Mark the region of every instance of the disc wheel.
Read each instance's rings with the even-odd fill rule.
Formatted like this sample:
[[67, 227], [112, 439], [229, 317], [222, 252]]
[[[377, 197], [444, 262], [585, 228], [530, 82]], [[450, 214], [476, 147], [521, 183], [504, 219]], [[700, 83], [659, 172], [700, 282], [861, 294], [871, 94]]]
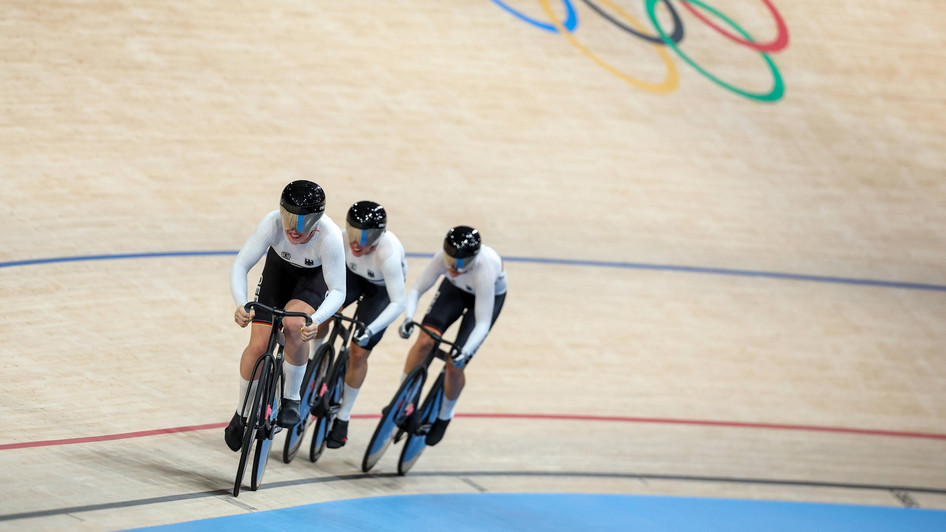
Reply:
[[383, 412], [365, 453], [362, 464], [362, 472], [367, 472], [376, 465], [394, 438], [398, 428], [404, 426], [408, 417], [416, 408], [419, 397], [424, 384], [425, 374], [422, 368], [415, 368], [399, 387], [392, 400]]
[[277, 384], [270, 393], [269, 398], [264, 405], [262, 410], [265, 414], [263, 426], [257, 435], [256, 451], [254, 456], [251, 480], [251, 490], [256, 492], [262, 484], [262, 479], [267, 465], [276, 425], [276, 419], [279, 405], [277, 401], [278, 391], [280, 388]]
[[398, 463], [398, 474], [403, 476], [410, 470], [420, 457], [426, 446], [426, 437], [429, 430], [438, 415], [443, 398], [443, 389], [444, 373], [441, 372], [413, 420], [410, 421], [411, 425], [408, 432], [408, 438], [403, 447]]
[[[251, 445], [256, 438], [259, 429], [258, 425], [261, 398], [263, 390], [258, 388], [255, 395], [251, 398], [252, 404], [247, 419], [242, 444], [240, 457], [234, 483], [233, 492], [234, 497], [238, 496], [241, 490], [242, 482], [251, 451]], [[269, 364], [264, 364], [261, 377], [268, 378]], [[261, 378], [260, 382], [264, 382]]]

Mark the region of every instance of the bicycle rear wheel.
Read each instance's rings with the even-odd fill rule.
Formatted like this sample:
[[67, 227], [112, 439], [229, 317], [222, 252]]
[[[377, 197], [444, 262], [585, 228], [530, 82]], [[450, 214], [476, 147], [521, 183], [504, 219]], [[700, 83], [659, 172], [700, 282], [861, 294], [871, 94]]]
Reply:
[[276, 428], [276, 419], [279, 407], [279, 393], [280, 387], [277, 380], [275, 381], [261, 409], [264, 414], [262, 426], [257, 436], [256, 452], [254, 456], [250, 490], [254, 491], [259, 490], [268, 460], [271, 446]]
[[[238, 496], [242, 486], [242, 482], [251, 451], [251, 445], [256, 438], [259, 427], [258, 427], [261, 398], [263, 392], [262, 387], [258, 387], [254, 396], [250, 399], [252, 402], [247, 418], [242, 444], [240, 457], [234, 483], [233, 492], [234, 497]], [[263, 363], [264, 368], [261, 377], [265, 377], [268, 381], [268, 372], [269, 364]], [[261, 378], [260, 382], [264, 382]]]
[[408, 417], [416, 408], [423, 386], [426, 374], [423, 368], [419, 367], [414, 369], [402, 383], [384, 412], [368, 444], [362, 463], [362, 471], [367, 472], [376, 465], [392, 441], [398, 428], [404, 426]]
[[325, 383], [331, 360], [330, 346], [322, 344], [308, 364], [301, 391], [300, 412], [301, 422], [287, 431], [283, 451], [283, 463], [290, 463], [301, 446], [311, 419], [310, 414], [314, 415], [312, 404], [319, 398], [323, 383]]
[[329, 378], [326, 383], [326, 390], [321, 397], [321, 404], [319, 408], [324, 414], [317, 420], [310, 447], [310, 461], [315, 462], [320, 458], [326, 446], [328, 433], [340, 407], [344, 390], [344, 380], [349, 358], [347, 353], [344, 349], [339, 355], [333, 367]]
[[408, 438], [402, 450], [398, 464], [398, 474], [403, 476], [413, 467], [426, 447], [426, 436], [431, 426], [438, 416], [444, 395], [443, 384], [445, 374], [441, 372], [417, 413], [411, 423], [413, 427], [409, 427]]

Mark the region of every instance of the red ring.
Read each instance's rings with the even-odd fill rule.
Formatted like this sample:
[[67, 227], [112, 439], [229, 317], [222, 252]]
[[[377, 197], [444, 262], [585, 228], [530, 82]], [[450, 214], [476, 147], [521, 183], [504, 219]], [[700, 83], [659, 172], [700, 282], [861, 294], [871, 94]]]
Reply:
[[744, 39], [729, 32], [716, 24], [695, 8], [686, 0], [681, 0], [683, 6], [691, 12], [696, 17], [704, 23], [711, 27], [724, 36], [738, 43], [760, 52], [776, 52], [785, 48], [788, 44], [789, 40], [788, 29], [782, 17], [770, 0], [762, 0], [772, 13], [777, 26], [778, 34], [775, 40], [769, 43], [758, 43]]

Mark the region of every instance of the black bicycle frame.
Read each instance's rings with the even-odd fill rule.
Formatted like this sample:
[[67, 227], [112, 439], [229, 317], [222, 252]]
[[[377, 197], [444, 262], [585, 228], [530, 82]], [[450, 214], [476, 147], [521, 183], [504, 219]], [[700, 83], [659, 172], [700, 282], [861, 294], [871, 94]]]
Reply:
[[[248, 312], [254, 307], [271, 312], [271, 332], [266, 351], [258, 358], [250, 375], [254, 377], [263, 375], [261, 364], [271, 364], [273, 377], [265, 385], [266, 389], [258, 389], [257, 392], [266, 394], [259, 397], [267, 397], [271, 394], [270, 383], [277, 382], [282, 370], [281, 365], [277, 363], [277, 359], [281, 359], [284, 346], [280, 345], [277, 355], [273, 356], [273, 351], [278, 342], [278, 336], [281, 329], [283, 318], [288, 317], [300, 317], [305, 319], [306, 326], [312, 325], [312, 318], [305, 313], [288, 311], [267, 306], [257, 302], [248, 302], [243, 308]], [[248, 402], [250, 390], [249, 388], [243, 402], [245, 406]], [[284, 391], [285, 381], [279, 381], [282, 388], [280, 392], [280, 398]]]

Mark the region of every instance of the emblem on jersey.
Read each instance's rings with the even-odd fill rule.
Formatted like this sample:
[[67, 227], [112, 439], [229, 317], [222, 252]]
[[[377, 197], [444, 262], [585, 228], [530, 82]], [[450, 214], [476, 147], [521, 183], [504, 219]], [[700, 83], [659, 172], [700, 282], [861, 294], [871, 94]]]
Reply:
[[348, 265], [349, 269], [355, 271], [357, 270], [356, 263], [354, 262], [350, 262]]
[[290, 253], [286, 251], [282, 251], [281, 254], [282, 258], [288, 261], [289, 260], [291, 259], [291, 255]]
[[466, 285], [466, 289], [471, 292], [473, 291], [473, 287], [469, 285]]
[[304, 261], [306, 266], [314, 266], [314, 262], [312, 259], [306, 258]]
[[369, 269], [367, 272], [368, 277], [373, 278], [375, 277], [375, 272]]

